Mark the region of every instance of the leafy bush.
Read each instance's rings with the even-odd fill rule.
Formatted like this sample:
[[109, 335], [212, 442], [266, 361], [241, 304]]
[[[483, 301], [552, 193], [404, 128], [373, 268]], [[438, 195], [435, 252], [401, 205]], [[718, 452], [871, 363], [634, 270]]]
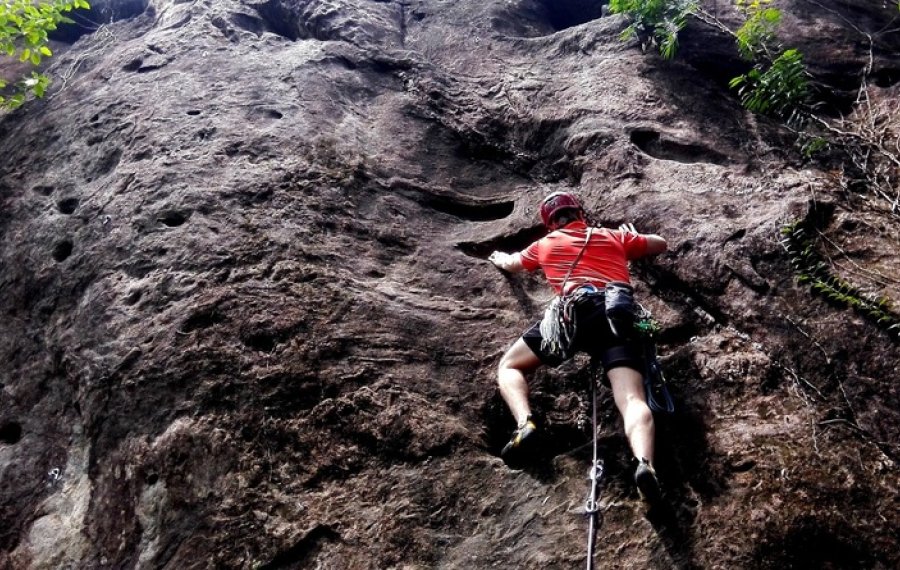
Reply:
[[802, 54], [796, 49], [786, 50], [767, 67], [763, 64], [758, 64], [749, 72], [731, 80], [729, 84], [731, 88], [736, 88], [743, 105], [748, 109], [757, 113], [774, 115], [789, 121], [796, 118], [796, 113], [807, 100], [809, 92], [806, 69], [802, 59]]
[[671, 59], [677, 51], [678, 34], [685, 25], [687, 17], [696, 10], [698, 3], [694, 0], [610, 0], [610, 12], [626, 14], [632, 22], [622, 33], [622, 39], [628, 39], [638, 37], [645, 48], [649, 45], [658, 46], [660, 52], [664, 58]]
[[[48, 46], [48, 33], [56, 28], [59, 23], [72, 22], [63, 14], [78, 8], [90, 9], [89, 3], [85, 0], [56, 0], [35, 2], [31, 0], [4, 0], [0, 5], [0, 52], [9, 57], [17, 57], [19, 61], [28, 63], [34, 66], [39, 65], [44, 57], [50, 57], [52, 53]], [[15, 108], [23, 104], [29, 92], [41, 98], [50, 82], [48, 77], [33, 71], [29, 76], [11, 81], [0, 77], [0, 107]]]
[[703, 9], [696, 0], [610, 0], [610, 12], [627, 14], [632, 23], [622, 33], [623, 39], [638, 37], [645, 48], [649, 45], [657, 45], [662, 56], [668, 59], [674, 57], [678, 44], [678, 34], [684, 27], [689, 16], [695, 16], [701, 21], [733, 35], [739, 52], [744, 59], [754, 62], [753, 70], [730, 81], [731, 87], [738, 89], [740, 99], [746, 108], [757, 113], [774, 115], [786, 120], [802, 123], [804, 119], [799, 111], [806, 102], [809, 90], [806, 71], [800, 52], [791, 48], [774, 57], [771, 53], [778, 48], [775, 32], [781, 20], [781, 11], [771, 6], [772, 0], [735, 0], [735, 5], [745, 18], [745, 22], [734, 32], [716, 17]]
[[775, 36], [775, 31], [781, 20], [781, 13], [779, 9], [768, 7], [772, 0], [736, 0], [736, 5], [743, 13], [746, 19], [744, 23], [735, 33], [737, 47], [742, 57], [749, 60], [754, 60], [766, 54], [768, 46], [773, 43]]

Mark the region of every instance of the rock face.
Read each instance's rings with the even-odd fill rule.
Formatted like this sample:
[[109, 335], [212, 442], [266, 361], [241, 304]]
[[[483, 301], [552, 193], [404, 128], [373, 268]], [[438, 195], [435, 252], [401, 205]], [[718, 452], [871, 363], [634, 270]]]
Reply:
[[[867, 194], [846, 194], [833, 167], [800, 161], [787, 131], [745, 112], [721, 83], [735, 62], [730, 38], [692, 23], [678, 59], [669, 63], [618, 39], [626, 19], [602, 16], [601, 1], [152, 0], [95, 4], [93, 16], [57, 36], [52, 94], [1, 118], [0, 180], [0, 561], [0, 568], [570, 568], [583, 565], [589, 441], [588, 362], [580, 360], [532, 378], [532, 400], [547, 442], [533, 467], [511, 471], [496, 457], [513, 424], [493, 384], [499, 355], [539, 313], [549, 294], [538, 277], [505, 277], [484, 260], [493, 249], [518, 250], [540, 235], [535, 206], [549, 190], [575, 190], [604, 226], [628, 222], [668, 238], [671, 252], [634, 268], [640, 297], [662, 323], [661, 349], [679, 411], [658, 419], [658, 466], [670, 508], [647, 515], [633, 487], [627, 447], [608, 391], [602, 392], [600, 441], [606, 464], [597, 562], [609, 568], [896, 568], [900, 563], [898, 346], [886, 331], [849, 308], [830, 305], [797, 281], [779, 230], [804, 219], [836, 273], [867, 292], [900, 302], [898, 219]], [[786, 5], [786, 34], [835, 92], [853, 92], [872, 49], [872, 96], [896, 97], [900, 50], [896, 7], [872, 1], [798, 0]]]

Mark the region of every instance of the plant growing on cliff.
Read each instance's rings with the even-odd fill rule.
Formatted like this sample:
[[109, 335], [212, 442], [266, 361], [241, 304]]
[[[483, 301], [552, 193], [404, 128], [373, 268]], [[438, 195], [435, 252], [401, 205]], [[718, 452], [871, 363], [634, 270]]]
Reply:
[[612, 13], [623, 13], [629, 16], [631, 23], [622, 33], [622, 39], [629, 39], [637, 36], [644, 47], [651, 46], [657, 46], [664, 58], [671, 59], [677, 51], [678, 34], [685, 25], [688, 16], [696, 10], [698, 4], [693, 0], [610, 0], [609, 8]]
[[[53, 55], [48, 46], [48, 33], [56, 29], [58, 24], [71, 22], [64, 14], [78, 8], [89, 9], [89, 3], [85, 0], [59, 0], [35, 2], [31, 0], [5, 0], [0, 3], [0, 52], [25, 64], [32, 66], [38, 66], [44, 58]], [[0, 107], [15, 108], [23, 103], [29, 93], [41, 98], [49, 84], [49, 77], [33, 71], [29, 75], [17, 79], [0, 78]]]
[[774, 42], [775, 32], [781, 20], [781, 12], [776, 8], [771, 7], [771, 0], [736, 0], [736, 6], [743, 13], [745, 20], [741, 27], [734, 32], [738, 50], [742, 57], [749, 60], [765, 57], [772, 59], [767, 48]]
[[732, 30], [714, 15], [706, 11], [695, 0], [610, 0], [610, 12], [627, 14], [631, 22], [622, 35], [623, 39], [638, 37], [644, 46], [655, 45], [666, 59], [672, 58], [677, 50], [679, 32], [683, 29], [689, 15], [734, 37], [739, 54], [746, 60], [753, 62], [753, 69], [731, 80], [730, 85], [736, 89], [744, 106], [754, 112], [773, 115], [786, 120], [795, 119], [801, 116], [795, 113], [805, 105], [808, 93], [807, 73], [799, 51], [791, 49], [779, 52], [775, 32], [781, 20], [781, 11], [771, 6], [772, 0], [735, 0], [735, 5], [744, 17], [744, 23], [736, 30]]
[[746, 108], [756, 113], [772, 115], [786, 121], [802, 125], [807, 119], [804, 108], [808, 98], [808, 76], [800, 51], [788, 48], [775, 57], [774, 52], [780, 49], [775, 33], [781, 19], [781, 11], [771, 6], [772, 0], [736, 0], [737, 9], [744, 15], [745, 21], [733, 34], [741, 57], [754, 63], [753, 68], [748, 72], [732, 79], [728, 84], [737, 90], [742, 103]]
[[834, 274], [831, 266], [818, 251], [813, 233], [820, 233], [817, 228], [800, 219], [781, 228], [781, 243], [790, 258], [791, 264], [798, 276], [798, 283], [808, 284], [814, 293], [821, 296], [834, 305], [845, 307], [851, 307], [864, 317], [883, 330], [894, 340], [900, 340], [900, 316], [893, 310], [890, 300], [885, 297], [875, 298], [865, 293], [859, 288]]
[[790, 121], [794, 119], [802, 119], [799, 114], [808, 97], [808, 83], [806, 69], [799, 51], [789, 48], [768, 65], [758, 64], [747, 73], [732, 79], [729, 83], [730, 87], [736, 88], [743, 105], [751, 111], [762, 114], [769, 114]]

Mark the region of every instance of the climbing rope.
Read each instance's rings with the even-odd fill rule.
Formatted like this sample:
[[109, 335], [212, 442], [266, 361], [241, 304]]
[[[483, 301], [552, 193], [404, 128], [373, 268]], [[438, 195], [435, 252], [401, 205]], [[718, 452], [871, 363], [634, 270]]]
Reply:
[[592, 421], [593, 449], [592, 464], [588, 476], [591, 482], [589, 496], [585, 504], [585, 513], [588, 517], [587, 570], [594, 570], [594, 550], [599, 509], [598, 499], [599, 495], [599, 487], [604, 471], [604, 463], [598, 456], [597, 387], [597, 365], [592, 361], [590, 378], [592, 405]]

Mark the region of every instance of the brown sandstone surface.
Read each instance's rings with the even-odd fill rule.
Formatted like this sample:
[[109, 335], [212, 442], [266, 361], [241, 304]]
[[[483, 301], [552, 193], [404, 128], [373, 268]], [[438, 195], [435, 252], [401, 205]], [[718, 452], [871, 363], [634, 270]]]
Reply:
[[[532, 399], [546, 438], [533, 466], [513, 471], [497, 457], [513, 425], [492, 377], [501, 353], [539, 313], [549, 294], [539, 277], [504, 276], [485, 260], [493, 249], [518, 250], [540, 235], [535, 206], [549, 190], [573, 190], [604, 226], [628, 222], [669, 239], [670, 252], [633, 268], [640, 297], [662, 323], [661, 350], [679, 410], [658, 420], [658, 467], [669, 507], [648, 515], [633, 487], [625, 440], [607, 390], [602, 392], [600, 440], [606, 464], [597, 560], [601, 568], [897, 568], [900, 564], [898, 344], [852, 309], [831, 306], [798, 282], [779, 240], [782, 226], [799, 219], [815, 220], [844, 278], [900, 304], [898, 219], [870, 197], [842, 192], [834, 165], [802, 161], [779, 125], [745, 112], [722, 84], [740, 64], [728, 37], [691, 23], [676, 61], [667, 62], [618, 37], [627, 22], [588, 0], [447, 1], [299, 0], [100, 1], [78, 26], [61, 31], [49, 72], [57, 78], [48, 97], [0, 118], [0, 568], [583, 568], [589, 430], [588, 363], [581, 360], [534, 377]], [[896, 97], [900, 54], [896, 7], [879, 1], [786, 1], [785, 41], [800, 46], [832, 97], [828, 113], [848, 112], [871, 51], [873, 96]], [[709, 4], [735, 22], [727, 3]]]

